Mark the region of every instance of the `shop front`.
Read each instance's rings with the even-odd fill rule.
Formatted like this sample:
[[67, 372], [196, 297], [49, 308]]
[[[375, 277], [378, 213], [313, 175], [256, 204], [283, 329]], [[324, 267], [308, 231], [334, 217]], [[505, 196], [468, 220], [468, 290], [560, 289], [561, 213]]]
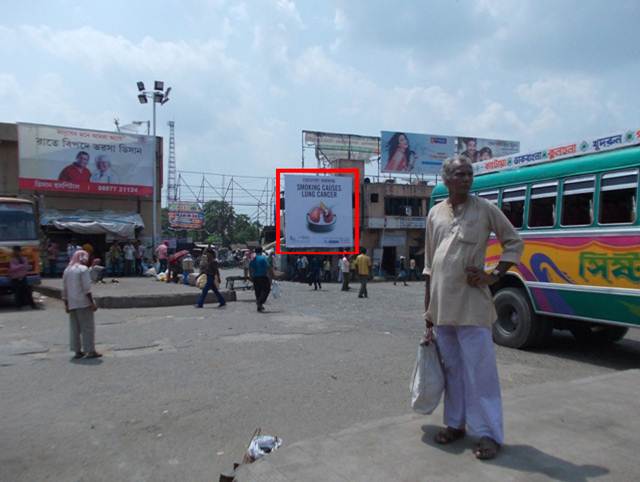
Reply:
[[[46, 209], [41, 212], [40, 220], [41, 228], [45, 238], [45, 244], [44, 255], [48, 257], [51, 252], [56, 254], [45, 262], [48, 266], [55, 257], [55, 273], [61, 273], [68, 262], [67, 248], [69, 245], [80, 246], [89, 251], [92, 258], [106, 259], [106, 254], [113, 242], [121, 243], [137, 240], [140, 233], [144, 227], [144, 222], [140, 214], [131, 212], [93, 211], [84, 211], [80, 210], [67, 213], [52, 209]], [[57, 250], [48, 250], [52, 243], [56, 245]], [[47, 272], [52, 272], [49, 265]]]

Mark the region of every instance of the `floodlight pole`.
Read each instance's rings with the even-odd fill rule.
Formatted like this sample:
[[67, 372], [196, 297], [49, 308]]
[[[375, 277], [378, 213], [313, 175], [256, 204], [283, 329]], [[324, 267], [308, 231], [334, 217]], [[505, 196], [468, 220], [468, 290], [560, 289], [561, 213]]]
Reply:
[[[141, 103], [146, 103], [151, 99], [153, 115], [152, 121], [153, 125], [153, 144], [154, 148], [153, 159], [153, 190], [152, 213], [152, 244], [154, 249], [159, 238], [157, 214], [158, 188], [157, 142], [156, 123], [156, 103], [165, 104], [169, 99], [170, 86], [164, 91], [164, 82], [154, 81], [154, 90], [145, 90], [144, 82], [138, 82], [137, 85], [139, 93], [138, 98]], [[147, 121], [147, 135], [149, 135], [149, 121]]]
[[156, 204], [157, 200], [157, 185], [158, 181], [157, 164], [157, 148], [156, 125], [156, 105], [155, 96], [152, 94], [153, 116], [153, 143], [154, 147], [153, 160], [153, 202], [152, 209], [153, 213], [152, 218], [153, 229], [152, 238], [152, 250], [155, 250], [158, 237], [157, 224], [157, 208]]

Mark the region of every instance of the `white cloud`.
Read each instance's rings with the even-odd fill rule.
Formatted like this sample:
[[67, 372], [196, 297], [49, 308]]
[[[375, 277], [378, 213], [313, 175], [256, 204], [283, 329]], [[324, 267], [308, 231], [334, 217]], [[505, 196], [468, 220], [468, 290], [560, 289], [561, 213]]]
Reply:
[[340, 8], [335, 9], [334, 22], [334, 26], [337, 31], [342, 31], [347, 29], [348, 25], [348, 21], [345, 12]]
[[297, 27], [301, 28], [305, 28], [305, 25], [298, 10], [294, 1], [292, 0], [276, 0], [276, 5], [279, 11], [285, 14], [289, 19], [293, 20]]
[[46, 51], [53, 56], [66, 60], [72, 60], [86, 65], [95, 71], [100, 72], [115, 65], [138, 71], [148, 70], [163, 73], [187, 70], [208, 70], [228, 66], [235, 63], [225, 56], [223, 43], [215, 39], [210, 39], [202, 43], [188, 43], [184, 41], [159, 41], [150, 37], [144, 37], [138, 44], [120, 35], [110, 35], [88, 26], [70, 30], [54, 30], [48, 27], [24, 26], [14, 32], [38, 48]]

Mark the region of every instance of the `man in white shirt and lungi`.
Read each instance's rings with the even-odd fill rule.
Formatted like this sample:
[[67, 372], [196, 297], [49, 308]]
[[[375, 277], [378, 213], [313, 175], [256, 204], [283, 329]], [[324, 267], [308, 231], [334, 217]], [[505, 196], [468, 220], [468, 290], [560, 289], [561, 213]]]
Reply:
[[[523, 242], [504, 214], [491, 202], [469, 194], [473, 180], [472, 162], [462, 155], [444, 161], [442, 176], [449, 193], [448, 198], [431, 209], [427, 218], [424, 273], [426, 277], [425, 303], [426, 341], [431, 341], [436, 325], [436, 340], [441, 356], [445, 373], [444, 422], [446, 426], [435, 435], [435, 443], [448, 444], [464, 437], [467, 431], [480, 438], [473, 454], [479, 459], [493, 459], [503, 443], [503, 424], [501, 395], [491, 328], [496, 318], [496, 314], [489, 286], [499, 280], [513, 265], [518, 263], [523, 250]], [[487, 244], [491, 233], [495, 234], [503, 249], [499, 264], [492, 272], [486, 272], [484, 267]]]

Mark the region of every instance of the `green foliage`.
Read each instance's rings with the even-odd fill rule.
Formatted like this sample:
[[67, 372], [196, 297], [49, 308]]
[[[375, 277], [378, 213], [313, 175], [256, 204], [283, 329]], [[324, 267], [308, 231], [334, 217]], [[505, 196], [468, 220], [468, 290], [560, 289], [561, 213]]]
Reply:
[[260, 236], [260, 227], [259, 223], [252, 223], [248, 216], [244, 214], [236, 215], [234, 226], [232, 240], [233, 243], [244, 243], [250, 240], [258, 240]]

